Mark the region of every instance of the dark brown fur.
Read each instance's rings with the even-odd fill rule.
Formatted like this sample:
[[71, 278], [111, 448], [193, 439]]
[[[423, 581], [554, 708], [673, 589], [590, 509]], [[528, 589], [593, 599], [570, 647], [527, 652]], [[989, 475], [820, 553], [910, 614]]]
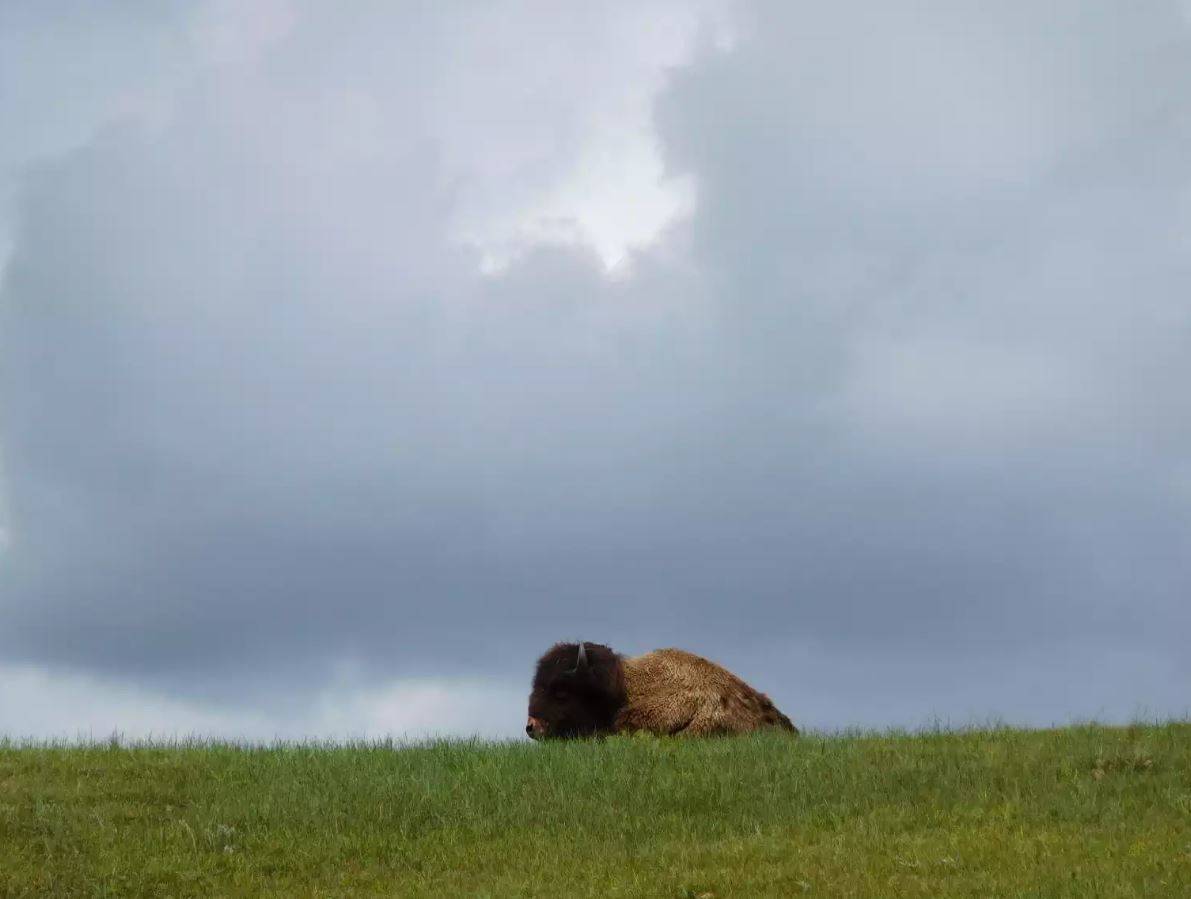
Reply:
[[579, 643], [560, 643], [551, 648], [538, 662], [529, 703], [528, 733], [535, 738], [569, 738], [641, 731], [665, 735], [677, 734], [694, 735], [735, 734], [773, 727], [799, 733], [790, 720], [775, 707], [771, 700], [719, 665], [691, 653], [675, 649], [658, 650], [633, 658], [624, 658], [605, 645], [584, 642], [582, 658]]

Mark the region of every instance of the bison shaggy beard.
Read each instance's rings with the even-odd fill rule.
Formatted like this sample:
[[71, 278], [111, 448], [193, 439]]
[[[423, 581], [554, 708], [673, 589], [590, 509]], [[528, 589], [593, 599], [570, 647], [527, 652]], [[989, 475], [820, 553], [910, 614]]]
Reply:
[[552, 647], [538, 662], [529, 703], [527, 734], [535, 739], [588, 737], [638, 731], [660, 734], [707, 735], [745, 733], [764, 728], [776, 728], [798, 734], [792, 722], [774, 706], [771, 700], [719, 665], [691, 653], [675, 649], [664, 649], [625, 659], [606, 645], [591, 643], [560, 643]]

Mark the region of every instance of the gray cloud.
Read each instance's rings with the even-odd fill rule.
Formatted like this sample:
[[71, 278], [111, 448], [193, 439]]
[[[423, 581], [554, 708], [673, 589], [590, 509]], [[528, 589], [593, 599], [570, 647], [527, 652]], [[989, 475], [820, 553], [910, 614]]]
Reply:
[[[532, 247], [498, 275], [480, 275], [480, 251], [456, 239], [460, 212], [515, 203], [571, 171], [587, 133], [570, 107], [594, 81], [552, 49], [542, 57], [560, 72], [522, 130], [482, 116], [489, 104], [514, 116], [516, 91], [539, 78], [532, 66], [492, 83], [461, 75], [458, 11], [328, 17], [317, 8], [280, 11], [243, 40], [208, 37], [220, 51], [172, 93], [168, 117], [152, 126], [118, 125], [22, 177], [16, 243], [3, 290], [0, 385], [12, 542], [5, 561], [0, 650], [9, 660], [130, 677], [168, 692], [265, 697], [319, 689], [345, 659], [373, 678], [521, 676], [544, 642], [575, 634], [635, 649], [680, 642], [732, 663], [822, 723], [889, 722], [939, 709], [1020, 717], [1184, 711], [1189, 677], [1178, 636], [1191, 627], [1191, 423], [1181, 387], [1191, 379], [1189, 31], [1177, 5], [1070, 4], [925, 4], [895, 13], [878, 4], [755, 6], [736, 10], [740, 37], [730, 50], [707, 47], [674, 73], [654, 110], [668, 172], [695, 184], [697, 208], [631, 257], [631, 275], [609, 278], [595, 252], [576, 245]], [[502, 40], [549, 48], [530, 12], [513, 13]]]

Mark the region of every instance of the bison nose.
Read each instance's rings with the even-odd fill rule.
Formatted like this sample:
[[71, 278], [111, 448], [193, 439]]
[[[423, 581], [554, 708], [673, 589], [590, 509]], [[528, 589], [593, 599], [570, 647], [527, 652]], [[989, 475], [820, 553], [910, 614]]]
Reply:
[[527, 735], [532, 736], [534, 728], [532, 723], [527, 723], [525, 730]]
[[526, 727], [526, 734], [535, 740], [539, 738], [545, 733], [545, 723], [539, 719], [529, 715]]

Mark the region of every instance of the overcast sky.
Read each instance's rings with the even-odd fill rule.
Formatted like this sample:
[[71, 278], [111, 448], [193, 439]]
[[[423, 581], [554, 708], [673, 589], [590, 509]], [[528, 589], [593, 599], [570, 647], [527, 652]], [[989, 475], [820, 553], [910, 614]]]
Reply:
[[1002, 720], [1028, 725], [1186, 715], [1191, 706], [1191, 5], [1100, 0], [780, 3], [661, 0], [597, 3], [29, 2], [0, 5], [0, 735], [32, 736], [205, 734], [240, 738], [521, 733], [531, 664], [556, 639], [594, 639], [629, 653], [675, 644], [728, 664], [809, 729]]

